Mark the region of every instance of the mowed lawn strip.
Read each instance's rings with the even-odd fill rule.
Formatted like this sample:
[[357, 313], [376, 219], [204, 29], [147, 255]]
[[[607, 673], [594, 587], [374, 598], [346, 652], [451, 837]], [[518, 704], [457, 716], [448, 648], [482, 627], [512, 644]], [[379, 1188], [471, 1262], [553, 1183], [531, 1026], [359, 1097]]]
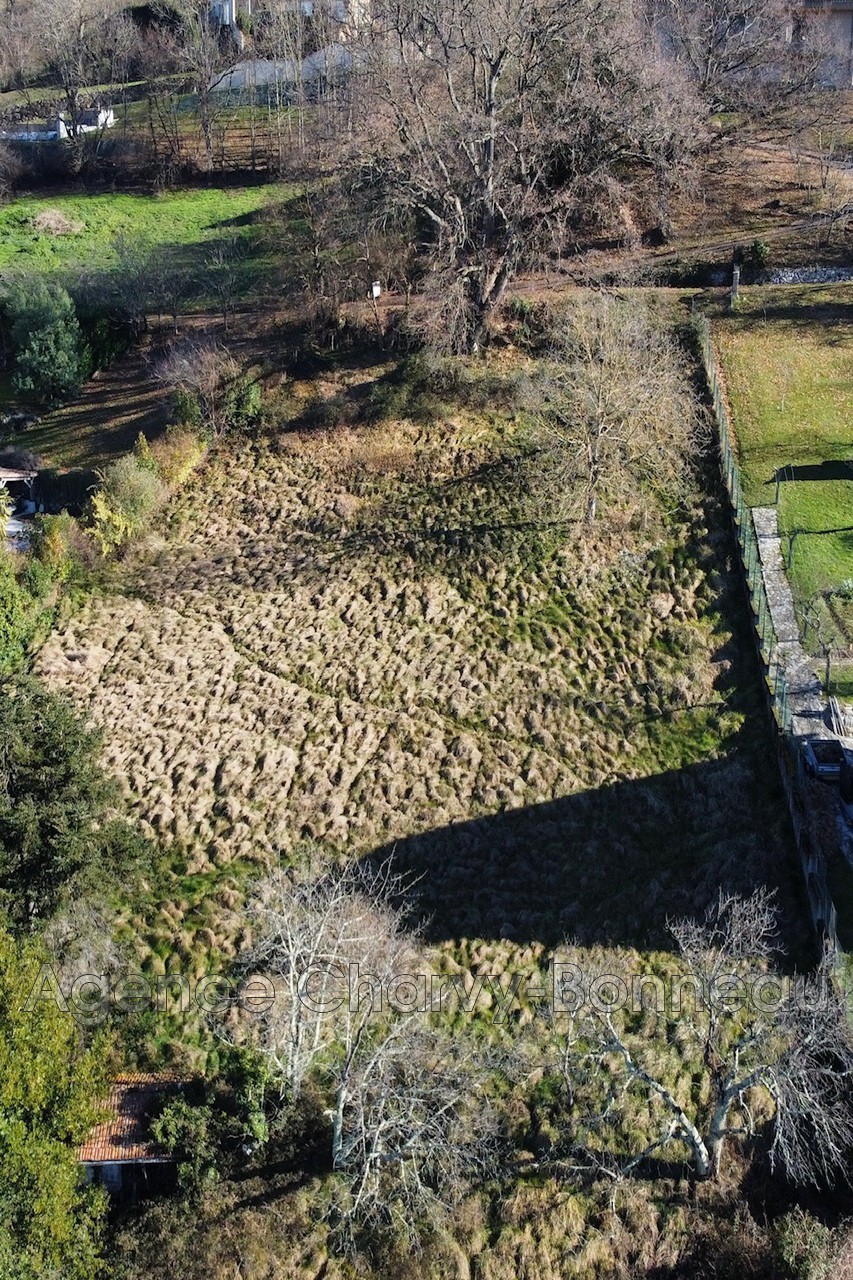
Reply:
[[[783, 474], [779, 502], [780, 529], [787, 535], [801, 530], [795, 541], [791, 579], [796, 599], [802, 603], [818, 592], [853, 577], [853, 285], [785, 286], [746, 289], [736, 313], [719, 321], [714, 327], [724, 367], [747, 503], [753, 506], [775, 503], [777, 470], [793, 467], [793, 480]], [[850, 479], [844, 477], [849, 463]]]

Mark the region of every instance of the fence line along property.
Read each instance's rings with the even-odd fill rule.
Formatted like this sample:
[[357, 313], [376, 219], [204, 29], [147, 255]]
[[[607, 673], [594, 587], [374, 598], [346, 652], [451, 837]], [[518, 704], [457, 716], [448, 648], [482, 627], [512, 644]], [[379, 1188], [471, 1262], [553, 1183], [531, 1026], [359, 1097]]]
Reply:
[[730, 418], [722, 387], [719, 367], [707, 317], [694, 311], [693, 319], [708, 390], [714, 409], [714, 419], [722, 473], [730, 501], [743, 573], [751, 608], [755, 636], [762, 665], [769, 705], [776, 729], [775, 737], [777, 757], [805, 882], [812, 920], [818, 938], [837, 957], [841, 951], [837, 933], [837, 911], [829, 889], [826, 857], [813, 833], [814, 817], [803, 784], [802, 758], [794, 728], [787, 681], [780, 658], [779, 643], [769, 605], [752, 513], [745, 501], [740, 470], [736, 461]]
[[711, 337], [709, 321], [700, 313], [694, 313], [694, 323], [709, 391], [714, 406], [714, 420], [724, 480], [732, 508], [738, 545], [751, 606], [753, 621], [773, 714], [780, 729], [785, 732], [790, 728], [791, 714], [787, 680], [779, 656], [779, 641], [775, 630], [761, 566], [758, 544], [751, 512], [745, 501], [740, 470], [735, 458], [732, 429], [720, 379], [719, 368]]

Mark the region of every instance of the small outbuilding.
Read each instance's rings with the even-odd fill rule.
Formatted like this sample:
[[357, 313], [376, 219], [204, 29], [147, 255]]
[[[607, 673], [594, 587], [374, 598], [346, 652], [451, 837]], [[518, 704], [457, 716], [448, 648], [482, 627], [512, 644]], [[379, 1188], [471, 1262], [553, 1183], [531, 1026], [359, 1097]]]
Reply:
[[5, 490], [11, 505], [10, 513], [5, 522], [5, 537], [7, 545], [13, 550], [24, 550], [29, 543], [30, 519], [36, 510], [34, 487], [38, 472], [35, 470], [0, 467], [0, 490]]
[[[27, 142], [31, 143], [65, 141], [73, 136], [75, 129], [65, 116], [59, 114], [51, 120], [23, 123], [0, 129], [0, 139], [10, 141]], [[103, 131], [114, 127], [116, 121], [113, 108], [94, 108], [84, 110], [79, 114], [76, 123], [76, 133], [80, 135]]]
[[132, 1199], [173, 1188], [176, 1181], [176, 1165], [173, 1157], [159, 1148], [152, 1138], [151, 1124], [170, 1096], [180, 1091], [182, 1082], [174, 1076], [163, 1073], [141, 1073], [118, 1077], [113, 1083], [106, 1104], [110, 1116], [94, 1129], [88, 1140], [78, 1151], [78, 1158], [85, 1167], [87, 1180], [102, 1186], [115, 1198]]

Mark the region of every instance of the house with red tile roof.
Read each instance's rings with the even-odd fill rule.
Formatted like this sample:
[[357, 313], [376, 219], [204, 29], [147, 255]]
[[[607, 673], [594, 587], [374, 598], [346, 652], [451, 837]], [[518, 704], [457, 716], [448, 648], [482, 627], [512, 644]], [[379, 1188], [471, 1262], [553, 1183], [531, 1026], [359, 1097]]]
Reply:
[[108, 1117], [95, 1127], [87, 1140], [77, 1151], [78, 1158], [85, 1167], [88, 1180], [103, 1185], [111, 1195], [134, 1198], [145, 1192], [163, 1189], [174, 1185], [176, 1172], [174, 1159], [154, 1142], [151, 1132], [151, 1123], [170, 1096], [180, 1091], [183, 1082], [177, 1077], [167, 1073], [139, 1073], [116, 1077], [105, 1104]]

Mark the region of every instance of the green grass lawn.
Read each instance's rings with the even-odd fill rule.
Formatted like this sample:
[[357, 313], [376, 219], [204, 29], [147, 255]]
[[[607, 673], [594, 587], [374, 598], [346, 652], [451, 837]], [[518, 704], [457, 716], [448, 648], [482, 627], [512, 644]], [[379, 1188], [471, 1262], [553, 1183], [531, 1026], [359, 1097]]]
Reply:
[[[87, 271], [101, 275], [117, 265], [116, 238], [123, 233], [147, 252], [192, 270], [194, 281], [181, 311], [217, 310], [220, 305], [209, 289], [203, 264], [212, 241], [223, 233], [243, 238], [248, 252], [237, 261], [239, 301], [258, 297], [269, 281], [271, 265], [267, 247], [258, 237], [259, 215], [268, 202], [286, 196], [287, 188], [280, 184], [249, 188], [184, 189], [157, 196], [138, 194], [79, 195], [19, 199], [0, 211], [0, 272], [16, 269], [46, 273], [68, 281]], [[101, 373], [72, 404], [46, 414], [15, 441], [58, 467], [96, 468], [131, 447], [140, 429], [152, 434], [162, 429], [165, 399], [143, 359], [134, 355]], [[60, 214], [72, 230], [62, 235], [39, 229], [35, 219], [45, 213]], [[15, 401], [7, 379], [0, 382], [0, 407], [12, 405]]]
[[802, 603], [821, 591], [853, 577], [853, 285], [781, 286], [746, 289], [737, 312], [717, 322], [714, 328], [724, 367], [747, 500], [751, 506], [774, 504], [777, 473], [782, 470], [778, 515], [783, 533], [799, 532], [795, 540], [791, 578], [796, 599]]
[[[0, 211], [0, 270], [14, 267], [49, 272], [73, 271], [83, 267], [107, 268], [115, 262], [115, 238], [123, 232], [151, 246], [164, 245], [190, 250], [226, 232], [252, 239], [255, 225], [253, 218], [274, 196], [282, 197], [281, 186], [179, 190], [159, 195], [123, 194], [58, 196], [18, 199]], [[80, 231], [59, 235], [37, 230], [35, 220], [40, 213], [56, 210]]]
[[846, 701], [853, 701], [853, 664], [841, 663], [833, 665], [831, 672], [830, 693]]

